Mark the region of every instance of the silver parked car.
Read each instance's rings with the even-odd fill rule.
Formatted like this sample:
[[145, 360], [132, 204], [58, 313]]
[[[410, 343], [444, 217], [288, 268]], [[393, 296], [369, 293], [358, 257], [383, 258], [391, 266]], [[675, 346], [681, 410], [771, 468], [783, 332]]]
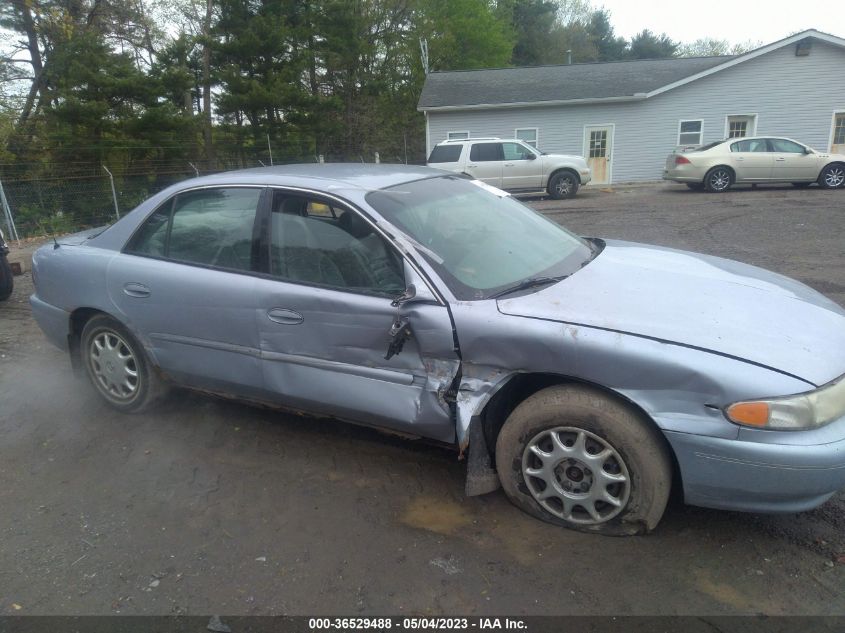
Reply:
[[845, 310], [794, 280], [737, 262], [675, 250], [573, 235], [494, 187], [438, 170], [392, 165], [303, 165], [239, 171], [187, 181], [157, 194], [110, 227], [73, 236], [41, 248], [34, 257], [33, 313], [49, 340], [68, 351], [102, 397], [121, 412], [140, 411], [152, 405], [171, 384], [388, 429], [453, 445], [468, 458], [467, 493], [480, 495], [501, 485], [511, 500], [528, 513], [557, 525], [606, 534], [632, 534], [654, 529], [663, 514], [672, 485], [681, 488], [687, 503], [716, 508], [765, 512], [795, 512], [819, 506], [845, 484]]
[[684, 183], [691, 189], [718, 192], [726, 191], [734, 184], [773, 183], [783, 182], [790, 183], [797, 187], [805, 187], [817, 182], [823, 188], [833, 189], [845, 187], [845, 156], [820, 152], [791, 139], [770, 137], [747, 137], [730, 139], [671, 153], [667, 158], [663, 174], [663, 179]]

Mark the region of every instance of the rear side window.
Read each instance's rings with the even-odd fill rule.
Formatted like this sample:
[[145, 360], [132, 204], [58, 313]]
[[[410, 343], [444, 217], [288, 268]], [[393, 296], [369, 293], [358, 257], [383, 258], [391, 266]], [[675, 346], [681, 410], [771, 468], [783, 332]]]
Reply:
[[731, 144], [731, 152], [767, 152], [768, 150], [767, 144], [765, 139], [748, 139]]
[[503, 160], [501, 145], [501, 143], [478, 143], [471, 146], [470, 159], [472, 161], [484, 162], [487, 161], [498, 161]]
[[126, 250], [130, 253], [235, 270], [251, 270], [252, 238], [254, 221], [261, 192], [260, 188], [221, 188], [217, 189], [206, 189], [180, 194], [166, 203], [150, 216], [131, 240]]
[[435, 146], [428, 159], [428, 163], [445, 163], [458, 162], [461, 153], [462, 147], [461, 145], [441, 145], [439, 146]]

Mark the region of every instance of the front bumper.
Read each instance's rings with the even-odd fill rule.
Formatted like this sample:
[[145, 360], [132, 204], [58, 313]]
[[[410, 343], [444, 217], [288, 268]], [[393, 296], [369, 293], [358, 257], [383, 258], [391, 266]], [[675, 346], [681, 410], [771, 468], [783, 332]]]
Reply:
[[68, 351], [68, 339], [70, 324], [70, 314], [66, 311], [56, 307], [43, 301], [34, 294], [30, 296], [30, 303], [34, 317], [39, 326], [42, 330], [49, 341], [64, 351]]
[[591, 180], [591, 170], [589, 169], [579, 171], [579, 177], [582, 185], [588, 184]]
[[[744, 430], [736, 440], [668, 431], [664, 432], [674, 451], [680, 468], [686, 504], [737, 511], [772, 513], [806, 511], [821, 505], [845, 486], [845, 417], [817, 431], [791, 432], [795, 443], [778, 443], [743, 440], [743, 436], [752, 437]], [[803, 443], [809, 437], [817, 436], [820, 443]], [[791, 433], [777, 433], [779, 442]], [[754, 433], [771, 434], [771, 431], [755, 430]], [[760, 439], [769, 440], [775, 436], [769, 435]]]

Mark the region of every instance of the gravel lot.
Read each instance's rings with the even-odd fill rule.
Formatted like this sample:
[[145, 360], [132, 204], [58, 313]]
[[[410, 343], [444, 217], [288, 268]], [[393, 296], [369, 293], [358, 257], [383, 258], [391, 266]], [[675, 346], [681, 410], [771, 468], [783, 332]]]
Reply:
[[[560, 614], [845, 614], [845, 493], [816, 511], [799, 515], [763, 516], [703, 510], [672, 503], [657, 531], [648, 537], [613, 539], [568, 532], [532, 519], [510, 506], [501, 492], [469, 499], [462, 497], [464, 466], [447, 450], [325, 421], [283, 414], [180, 392], [154, 415], [120, 416], [100, 403], [86, 385], [71, 375], [66, 357], [48, 345], [32, 320], [26, 299], [33, 289], [30, 276], [18, 277], [14, 296], [0, 308], [0, 614]], [[770, 187], [710, 195], [664, 184], [584, 190], [572, 201], [528, 200], [532, 205], [577, 232], [705, 252], [759, 265], [798, 278], [845, 305], [845, 192]]]

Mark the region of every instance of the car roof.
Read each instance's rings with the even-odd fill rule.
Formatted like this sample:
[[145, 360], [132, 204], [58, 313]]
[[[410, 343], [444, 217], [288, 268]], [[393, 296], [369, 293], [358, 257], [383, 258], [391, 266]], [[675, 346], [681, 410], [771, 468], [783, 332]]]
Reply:
[[201, 186], [235, 184], [257, 184], [299, 187], [320, 190], [339, 185], [354, 188], [372, 190], [451, 173], [423, 166], [395, 164], [337, 163], [308, 163], [244, 169], [219, 173], [181, 181], [176, 188], [181, 189]]

